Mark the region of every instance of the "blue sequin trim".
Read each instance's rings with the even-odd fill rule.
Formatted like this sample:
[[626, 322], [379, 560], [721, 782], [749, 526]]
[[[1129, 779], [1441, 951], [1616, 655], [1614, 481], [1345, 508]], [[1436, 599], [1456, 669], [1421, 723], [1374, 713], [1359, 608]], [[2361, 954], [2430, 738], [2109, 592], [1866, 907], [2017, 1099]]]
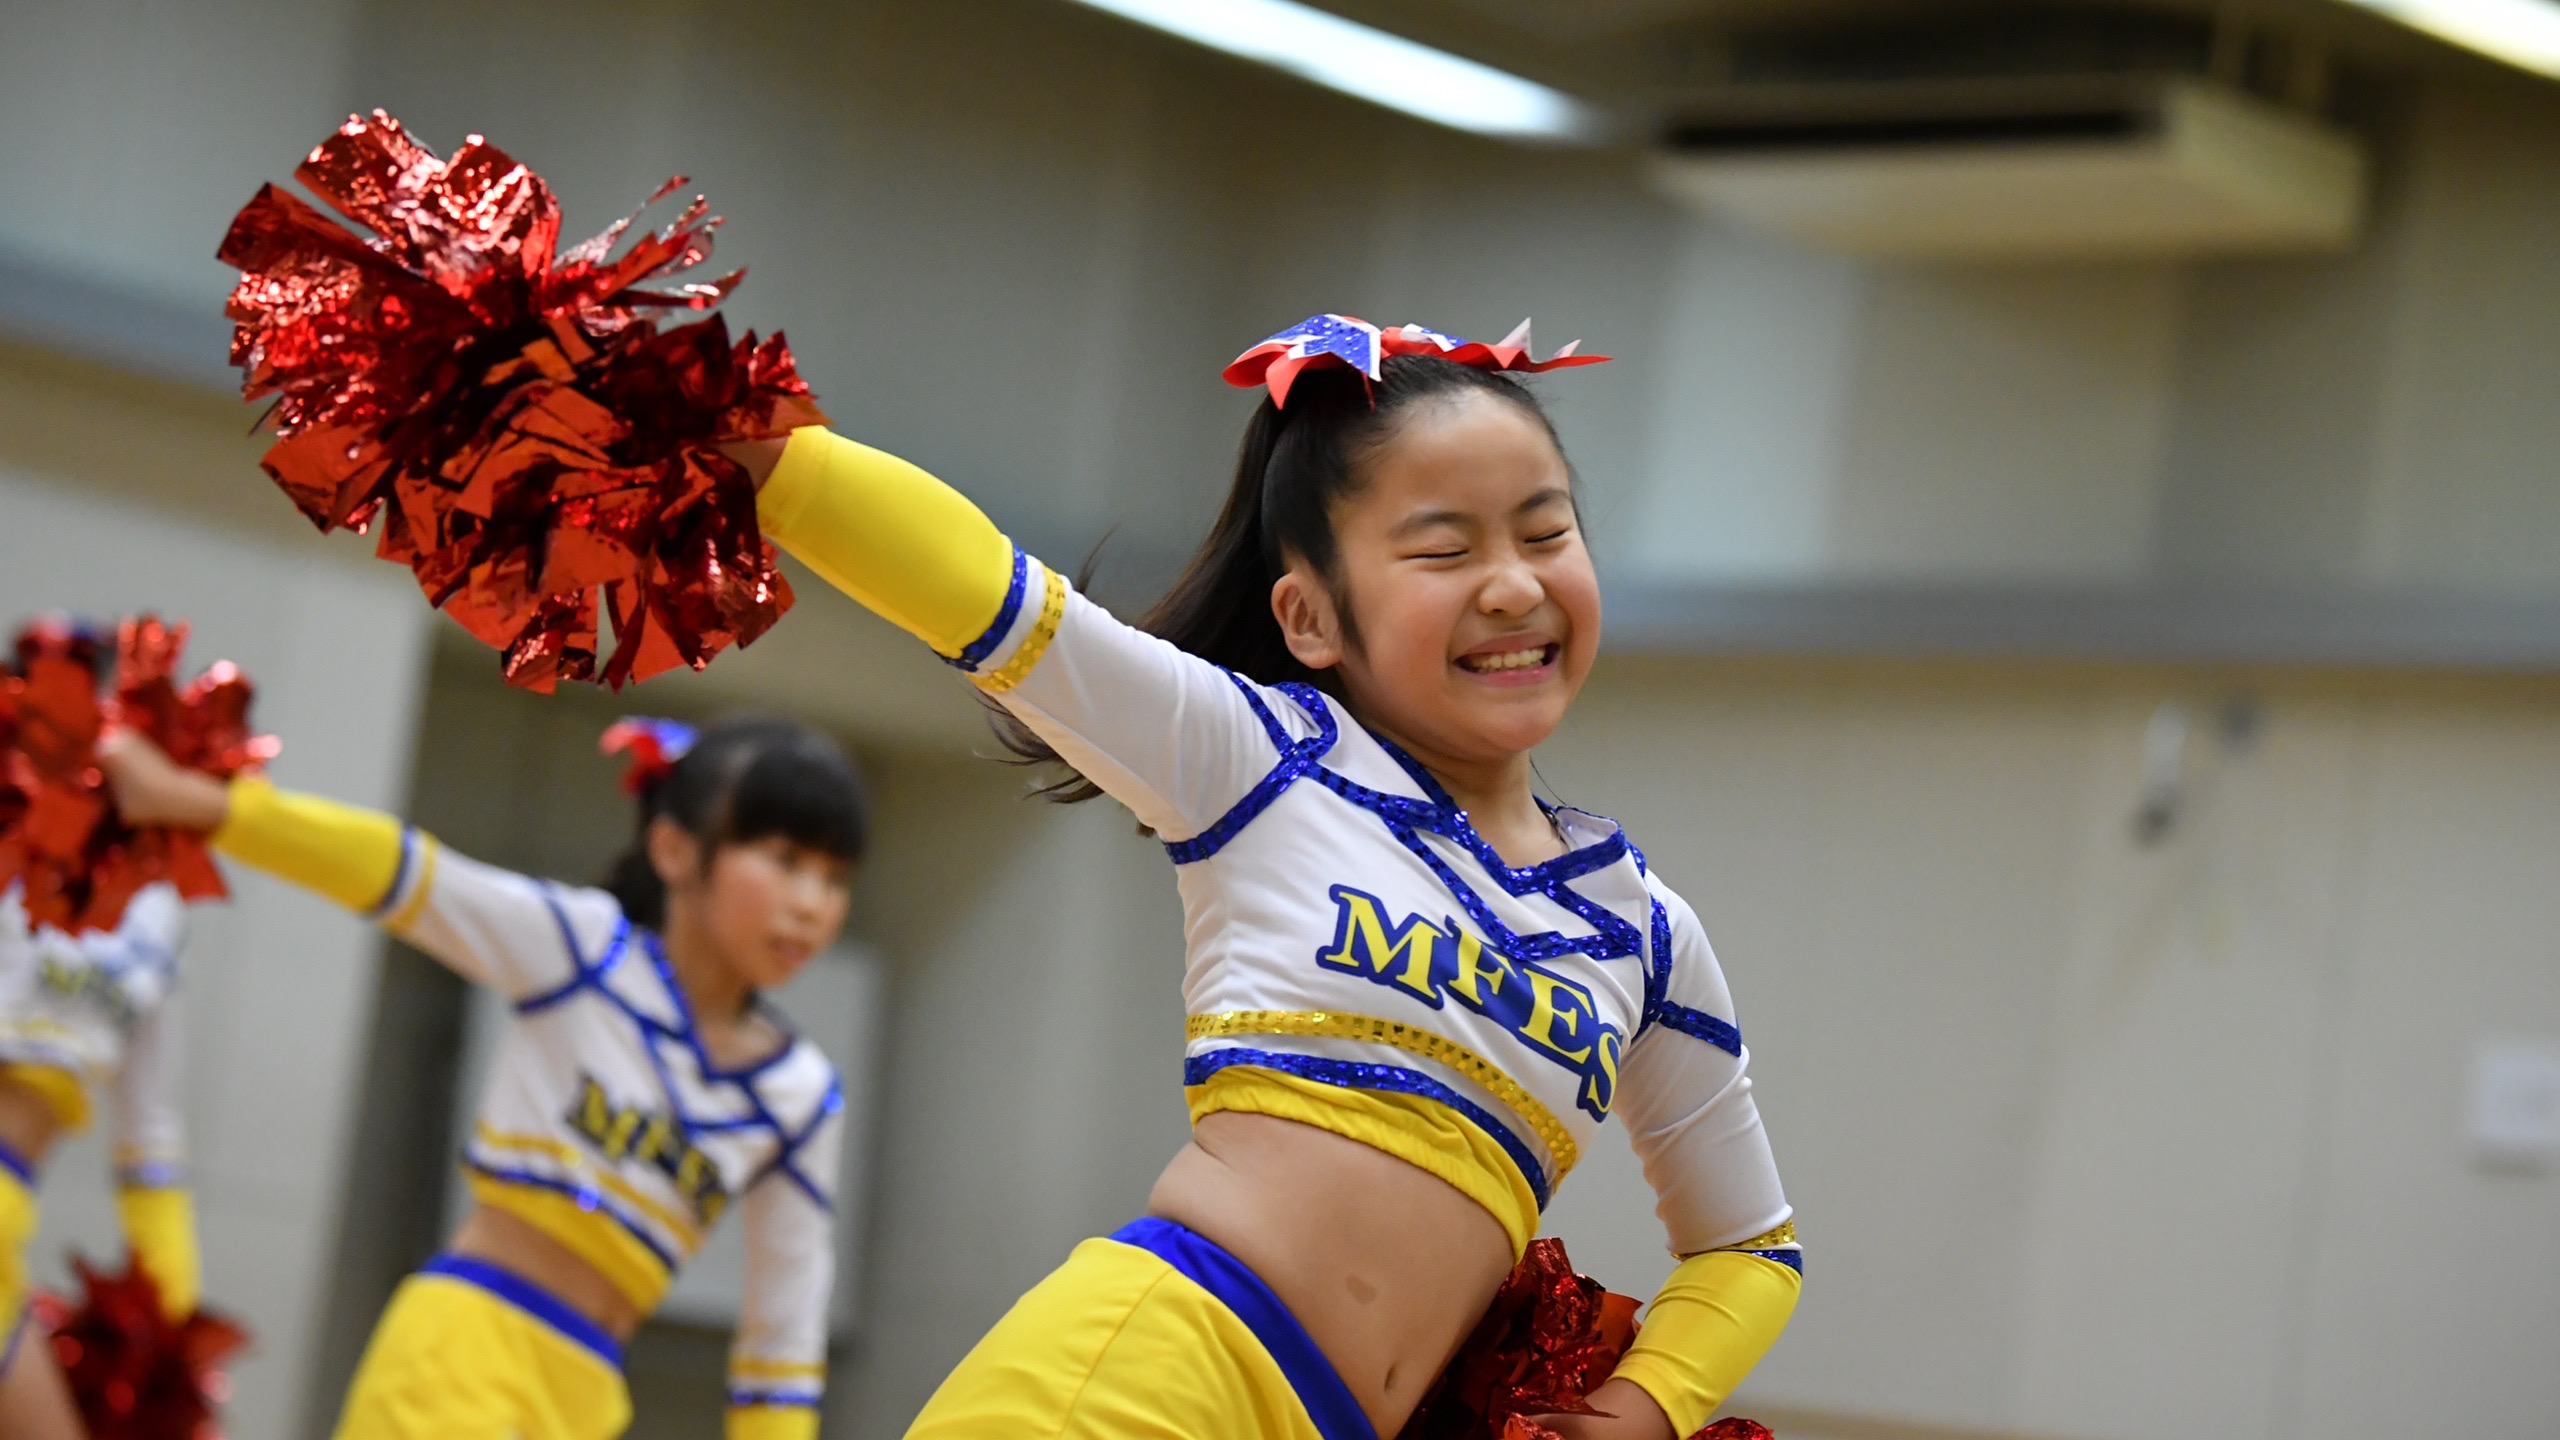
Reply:
[[1672, 973], [1672, 935], [1667, 909], [1658, 897], [1651, 901], [1650, 930], [1651, 962], [1646, 971], [1644, 1009], [1638, 1032], [1656, 1021], [1666, 1000]]
[[4, 1142], [0, 1142], [0, 1171], [5, 1171], [23, 1184], [32, 1187], [37, 1183], [34, 1167], [25, 1156]]
[[729, 1405], [733, 1408], [767, 1407], [814, 1408], [820, 1403], [820, 1391], [770, 1391], [739, 1388], [729, 1391]]
[[1189, 840], [1166, 843], [1167, 855], [1177, 865], [1194, 863], [1214, 855], [1273, 803], [1294, 781], [1318, 768], [1316, 763], [1337, 741], [1340, 730], [1329, 709], [1319, 702], [1308, 710], [1320, 730], [1307, 740], [1295, 740], [1273, 715], [1250, 681], [1230, 671], [1227, 677], [1238, 687], [1281, 753], [1280, 763], [1209, 828]]
[[1029, 556], [1016, 547], [1012, 576], [1007, 594], [991, 626], [956, 656], [945, 657], [945, 663], [963, 670], [974, 671], [991, 656], [1018, 619], [1027, 593], [1029, 574]]
[[[1429, 797], [1396, 796], [1360, 784], [1316, 763], [1338, 740], [1339, 727], [1322, 695], [1309, 685], [1290, 683], [1275, 687], [1303, 708], [1319, 727], [1318, 735], [1302, 742], [1293, 738], [1269, 711], [1253, 683], [1229, 672], [1282, 754], [1279, 763], [1258, 785], [1199, 837], [1165, 846], [1175, 864], [1195, 863], [1215, 854], [1294, 782], [1306, 776], [1378, 817], [1401, 842], [1428, 866], [1496, 949], [1515, 959], [1550, 960], [1577, 953], [1602, 961], [1641, 955], [1644, 937], [1637, 927], [1570, 887], [1569, 881], [1613, 865], [1631, 850], [1623, 832], [1533, 867], [1511, 867], [1478, 835], [1467, 816], [1429, 773], [1384, 737], [1372, 736]], [[1483, 899], [1422, 837], [1436, 834], [1465, 848], [1494, 880], [1516, 898], [1539, 893], [1593, 926], [1596, 934], [1574, 938], [1555, 931], [1524, 935], [1505, 926]]]
[[1416, 1095], [1445, 1105], [1481, 1129], [1506, 1152], [1529, 1185], [1541, 1211], [1549, 1204], [1550, 1188], [1535, 1151], [1485, 1109], [1431, 1077], [1404, 1067], [1236, 1047], [1224, 1048], [1185, 1058], [1184, 1086], [1199, 1086], [1220, 1070], [1239, 1065], [1270, 1070], [1337, 1087]]
[[1718, 1256], [1756, 1256], [1779, 1266], [1785, 1266], [1796, 1273], [1805, 1273], [1805, 1254], [1800, 1250], [1718, 1250]]
[[390, 913], [399, 897], [413, 863], [417, 844], [417, 833], [413, 827], [403, 826], [394, 875], [380, 900], [365, 912], [365, 918], [372, 920], [382, 919]]
[[679, 1260], [644, 1229], [639, 1222], [624, 1214], [593, 1188], [529, 1171], [505, 1169], [466, 1155], [461, 1162], [463, 1166], [495, 1181], [549, 1191], [566, 1196], [582, 1209], [603, 1214], [612, 1220], [653, 1255], [672, 1274], [679, 1266]]
[[1742, 1053], [1742, 1038], [1739, 1029], [1731, 1023], [1702, 1011], [1665, 1000], [1659, 1007], [1658, 1020], [1668, 1028], [1706, 1042], [1739, 1058]]
[[1800, 1251], [1792, 1250], [1745, 1250], [1735, 1252], [1754, 1256], [1783, 1265], [1795, 1271], [1801, 1276], [1805, 1272]]
[[[795, 1135], [772, 1111], [754, 1084], [758, 1077], [791, 1056], [797, 1042], [777, 1017], [774, 1022], [786, 1039], [769, 1054], [744, 1067], [726, 1071], [715, 1065], [702, 1045], [690, 1005], [654, 932], [632, 926], [625, 918], [595, 963], [584, 960], [566, 913], [550, 895], [545, 894], [573, 968], [573, 977], [554, 988], [514, 1002], [518, 1014], [535, 1014], [591, 989], [639, 1029], [642, 1049], [668, 1103], [670, 1115], [689, 1142], [707, 1134], [760, 1130], [770, 1133], [778, 1143], [775, 1154], [741, 1190], [779, 1172], [824, 1211], [833, 1212], [828, 1190], [802, 1170], [795, 1158], [824, 1121], [843, 1107], [840, 1079], [831, 1076], [828, 1090], [806, 1124]], [[659, 1046], [676, 1044], [690, 1054], [696, 1071], [707, 1084], [734, 1086], [751, 1113], [737, 1119], [705, 1120], [686, 1114], [676, 1101], [678, 1091]], [[627, 954], [636, 935], [677, 1015], [674, 1025], [645, 1012], [603, 981]]]

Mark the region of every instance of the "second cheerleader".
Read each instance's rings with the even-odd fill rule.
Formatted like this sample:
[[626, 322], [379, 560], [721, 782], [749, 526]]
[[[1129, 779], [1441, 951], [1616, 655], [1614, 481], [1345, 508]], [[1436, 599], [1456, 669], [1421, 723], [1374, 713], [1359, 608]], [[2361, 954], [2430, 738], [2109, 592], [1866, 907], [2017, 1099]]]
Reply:
[[850, 875], [865, 846], [865, 806], [853, 768], [832, 741], [787, 721], [740, 721], [694, 734], [666, 722], [624, 722], [610, 738], [638, 752], [639, 830], [606, 889], [561, 885], [472, 861], [390, 817], [244, 778], [227, 784], [179, 767], [137, 735], [112, 735], [100, 752], [126, 819], [209, 831], [217, 850], [367, 915], [513, 1006], [463, 1159], [475, 1205], [441, 1255], [401, 1285], [378, 1324], [341, 1412], [340, 1440], [442, 1440], [459, 1435], [608, 1440], [631, 1420], [620, 1347], [662, 1300], [676, 1270], [734, 1204], [747, 1227], [749, 1279], [729, 1367], [729, 1440], [812, 1440], [825, 1357], [842, 1100], [834, 1068], [757, 1000], [834, 941], [847, 915]]

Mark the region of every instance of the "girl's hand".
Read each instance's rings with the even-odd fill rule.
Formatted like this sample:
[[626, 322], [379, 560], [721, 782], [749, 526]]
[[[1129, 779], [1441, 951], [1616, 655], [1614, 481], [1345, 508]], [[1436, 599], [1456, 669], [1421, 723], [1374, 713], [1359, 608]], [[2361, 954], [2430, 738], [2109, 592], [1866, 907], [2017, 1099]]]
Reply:
[[1569, 1440], [1681, 1440], [1674, 1433], [1671, 1422], [1647, 1391], [1628, 1380], [1612, 1379], [1586, 1397], [1589, 1404], [1608, 1415], [1573, 1415], [1553, 1414], [1536, 1417], [1538, 1422]]
[[101, 737], [96, 756], [114, 794], [117, 810], [127, 823], [137, 826], [164, 825], [191, 831], [211, 832], [227, 819], [229, 800], [227, 785], [216, 777], [180, 766], [151, 741], [134, 731], [118, 728]]
[[787, 441], [786, 437], [719, 444], [716, 449], [746, 469], [757, 489], [761, 491], [782, 457]]

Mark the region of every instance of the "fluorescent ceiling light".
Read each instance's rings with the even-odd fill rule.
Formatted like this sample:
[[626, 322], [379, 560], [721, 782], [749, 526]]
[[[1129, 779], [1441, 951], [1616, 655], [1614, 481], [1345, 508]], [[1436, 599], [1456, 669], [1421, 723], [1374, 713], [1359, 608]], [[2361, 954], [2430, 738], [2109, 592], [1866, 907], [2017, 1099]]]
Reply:
[[2347, 0], [2353, 4], [2390, 16], [2406, 25], [2505, 62], [2553, 78], [2560, 78], [2560, 5], [2550, 0]]
[[1594, 141], [1607, 129], [1596, 111], [1573, 97], [1521, 77], [1289, 0], [1078, 0], [1084, 4], [1228, 53], [1271, 66], [1333, 89], [1452, 128], [1515, 140]]

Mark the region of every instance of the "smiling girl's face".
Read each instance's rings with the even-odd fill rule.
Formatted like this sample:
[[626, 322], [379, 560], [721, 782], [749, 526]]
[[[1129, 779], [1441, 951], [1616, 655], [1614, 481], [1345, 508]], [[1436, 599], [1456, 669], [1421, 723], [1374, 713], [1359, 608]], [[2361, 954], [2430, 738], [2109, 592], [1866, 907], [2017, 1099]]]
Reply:
[[1545, 426], [1521, 408], [1484, 392], [1461, 392], [1417, 404], [1361, 464], [1359, 487], [1331, 509], [1337, 555], [1333, 585], [1300, 559], [1273, 585], [1272, 606], [1293, 654], [1311, 669], [1336, 669], [1351, 709], [1423, 758], [1474, 766], [1498, 764], [1530, 751], [1554, 732], [1589, 672], [1601, 631], [1598, 581], [1573, 507], [1570, 470]]

